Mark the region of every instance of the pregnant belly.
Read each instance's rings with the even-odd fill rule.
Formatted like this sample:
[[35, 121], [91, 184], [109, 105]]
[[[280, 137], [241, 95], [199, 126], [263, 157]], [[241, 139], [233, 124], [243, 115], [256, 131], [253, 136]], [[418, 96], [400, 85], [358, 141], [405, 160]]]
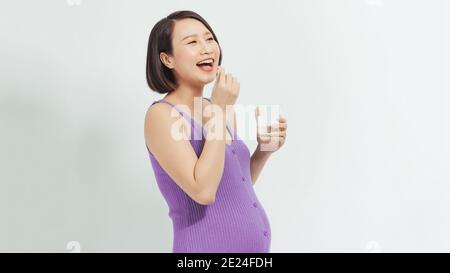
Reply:
[[271, 238], [270, 233], [270, 227], [268, 224], [268, 220], [263, 209], [259, 207], [244, 208], [243, 206], [238, 206], [231, 210], [226, 210], [216, 211], [211, 209], [204, 215], [203, 219], [189, 226], [186, 226], [180, 229], [175, 229], [174, 236], [173, 251], [178, 252], [269, 252]]

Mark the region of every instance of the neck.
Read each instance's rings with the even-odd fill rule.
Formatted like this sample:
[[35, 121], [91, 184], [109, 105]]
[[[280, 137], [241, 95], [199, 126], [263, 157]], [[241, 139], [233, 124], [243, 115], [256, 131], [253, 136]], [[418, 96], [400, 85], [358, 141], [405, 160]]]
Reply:
[[168, 98], [168, 99], [173, 101], [176, 104], [183, 104], [188, 106], [191, 111], [191, 113], [194, 108], [194, 98], [198, 97], [197, 98], [197, 100], [203, 101], [203, 86], [199, 87], [198, 85], [197, 87], [184, 84], [180, 84], [176, 89], [169, 94], [164, 97], [164, 99]]

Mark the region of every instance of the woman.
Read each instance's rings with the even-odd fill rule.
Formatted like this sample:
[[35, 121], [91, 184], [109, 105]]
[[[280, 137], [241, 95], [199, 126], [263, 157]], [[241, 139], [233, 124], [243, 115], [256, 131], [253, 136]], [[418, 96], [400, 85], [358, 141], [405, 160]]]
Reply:
[[[218, 69], [222, 59], [221, 49], [217, 38], [209, 24], [199, 15], [191, 11], [177, 11], [157, 22], [150, 33], [147, 60], [147, 80], [151, 89], [166, 96], [162, 99], [155, 101], [148, 109], [145, 119], [145, 141], [158, 186], [168, 205], [174, 233], [173, 252], [270, 252], [271, 230], [267, 216], [254, 191], [253, 186], [265, 163], [271, 154], [284, 144], [287, 125], [285, 119], [281, 117], [272, 136], [264, 138], [258, 134], [258, 147], [251, 157], [247, 145], [237, 136], [235, 112], [229, 107], [235, 104], [239, 91], [239, 81], [229, 73], [225, 73], [225, 68]], [[203, 97], [204, 85], [216, 80], [210, 100]], [[277, 141], [277, 147], [269, 151], [262, 151], [261, 144]], [[199, 99], [202, 111], [200, 117], [189, 114], [195, 112], [194, 104]]]

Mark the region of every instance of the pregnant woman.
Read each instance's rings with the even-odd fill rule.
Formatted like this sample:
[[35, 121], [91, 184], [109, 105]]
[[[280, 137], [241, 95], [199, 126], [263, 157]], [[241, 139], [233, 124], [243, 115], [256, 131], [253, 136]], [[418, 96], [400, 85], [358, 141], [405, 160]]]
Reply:
[[[146, 113], [144, 133], [147, 149], [158, 186], [169, 207], [169, 215], [173, 224], [173, 252], [270, 252], [271, 230], [268, 218], [254, 191], [254, 185], [268, 158], [285, 143], [287, 125], [286, 119], [280, 116], [275, 126], [268, 126], [269, 134], [257, 135], [258, 145], [251, 157], [249, 150], [236, 131], [236, 117], [232, 107], [237, 99], [240, 87], [239, 82], [230, 73], [226, 73], [223, 67], [219, 69], [222, 59], [221, 49], [217, 38], [209, 24], [197, 13], [190, 11], [177, 11], [157, 22], [150, 33], [147, 58], [147, 80], [151, 89], [161, 94], [166, 94], [164, 98], [153, 102]], [[210, 99], [203, 97], [203, 89], [205, 85], [215, 81]], [[274, 149], [261, 149], [262, 144], [276, 142]]]

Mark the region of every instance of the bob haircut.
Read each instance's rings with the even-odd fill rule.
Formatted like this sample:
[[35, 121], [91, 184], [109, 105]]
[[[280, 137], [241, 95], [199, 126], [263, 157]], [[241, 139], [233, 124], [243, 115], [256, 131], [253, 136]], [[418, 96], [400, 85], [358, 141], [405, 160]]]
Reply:
[[163, 64], [160, 59], [160, 53], [163, 52], [171, 56], [173, 52], [172, 40], [173, 32], [176, 20], [179, 20], [189, 18], [195, 19], [201, 22], [212, 34], [216, 42], [218, 43], [220, 52], [219, 65], [221, 64], [222, 58], [222, 50], [218, 40], [214, 32], [208, 23], [198, 14], [189, 10], [183, 10], [174, 12], [157, 22], [151, 31], [149, 38], [146, 65], [146, 74], [147, 82], [150, 88], [151, 89], [161, 94], [169, 93], [177, 87], [176, 79], [172, 71]]

